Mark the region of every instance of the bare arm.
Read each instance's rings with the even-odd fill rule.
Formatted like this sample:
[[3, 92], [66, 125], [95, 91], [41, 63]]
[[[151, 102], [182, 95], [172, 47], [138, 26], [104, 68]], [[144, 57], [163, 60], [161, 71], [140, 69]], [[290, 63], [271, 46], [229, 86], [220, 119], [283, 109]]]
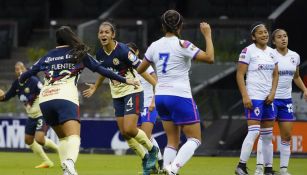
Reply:
[[[155, 107], [155, 95], [153, 95], [151, 103], [148, 108], [150, 110], [148, 111], [153, 111], [153, 110]], [[157, 77], [155, 73], [151, 73], [153, 74], [149, 74], [157, 81]], [[155, 94], [155, 86], [153, 86], [153, 94]]]
[[141, 64], [138, 66], [137, 71], [140, 75], [141, 74], [146, 71], [149, 66], [150, 66], [150, 62], [148, 61], [144, 58]]
[[97, 89], [98, 88], [100, 87], [102, 82], [104, 81], [105, 77], [100, 75], [99, 76], [97, 80], [96, 80], [95, 84], [85, 84], [89, 86], [89, 88], [83, 91], [83, 96], [87, 98], [91, 97], [95, 92]]
[[294, 82], [298, 88], [302, 90], [303, 94], [305, 100], [307, 100], [307, 90], [300, 76], [299, 75], [299, 68], [298, 66], [294, 75], [294, 79], [293, 77]]
[[279, 74], [278, 71], [278, 66], [277, 63], [274, 69], [273, 74], [272, 86], [270, 94], [268, 95], [265, 101], [266, 104], [271, 104], [273, 102], [275, 95], [278, 83]]
[[195, 58], [197, 60], [205, 62], [210, 64], [214, 63], [214, 48], [212, 40], [211, 32], [211, 28], [209, 24], [205, 22], [201, 22], [200, 25], [200, 29], [203, 36], [205, 40], [206, 46], [206, 51], [200, 50], [197, 54]]
[[248, 95], [244, 79], [244, 75], [246, 74], [248, 67], [248, 65], [242, 63], [238, 63], [237, 68], [236, 78], [237, 84], [239, 88], [242, 98], [243, 104], [245, 108], [251, 109], [253, 108], [252, 103]]

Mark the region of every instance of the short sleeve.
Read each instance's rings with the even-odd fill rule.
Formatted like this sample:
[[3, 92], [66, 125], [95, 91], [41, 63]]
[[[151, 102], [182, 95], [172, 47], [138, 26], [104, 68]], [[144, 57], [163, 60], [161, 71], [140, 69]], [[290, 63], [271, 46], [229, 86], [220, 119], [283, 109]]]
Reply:
[[301, 55], [297, 54], [297, 66], [301, 65], [300, 64], [300, 56]]
[[153, 61], [154, 52], [152, 51], [154, 50], [153, 47], [154, 47], [153, 44], [151, 44], [146, 51], [144, 55], [144, 60], [145, 58], [148, 62], [152, 63]]
[[145, 71], [149, 74], [151, 74], [155, 72], [153, 68], [151, 67], [153, 66], [149, 66], [147, 70]]
[[194, 45], [194, 44], [189, 41], [185, 40], [180, 40], [181, 47], [183, 47], [183, 52], [184, 56], [188, 58], [195, 59], [195, 58], [197, 54], [200, 50], [199, 48]]
[[248, 47], [244, 48], [241, 52], [239, 56], [239, 60], [238, 61], [239, 63], [248, 64], [250, 63], [250, 54], [248, 52], [248, 48], [246, 48]]

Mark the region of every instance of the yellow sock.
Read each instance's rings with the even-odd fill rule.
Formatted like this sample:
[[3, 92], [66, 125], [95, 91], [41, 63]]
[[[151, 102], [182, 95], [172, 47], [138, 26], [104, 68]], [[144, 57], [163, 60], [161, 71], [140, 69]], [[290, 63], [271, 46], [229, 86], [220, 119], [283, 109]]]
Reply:
[[75, 163], [78, 157], [80, 144], [80, 136], [76, 135], [72, 135], [67, 137], [66, 136], [67, 143], [67, 147], [65, 149], [67, 154], [67, 158], [65, 159], [72, 159], [74, 162]]
[[61, 163], [62, 162], [67, 159], [67, 151], [66, 153], [67, 142], [66, 137], [64, 138], [59, 139], [59, 147], [58, 151], [60, 159]]
[[51, 149], [56, 152], [58, 152], [58, 148], [59, 150], [58, 145], [56, 145], [53, 141], [46, 137], [45, 138], [45, 145], [44, 146], [49, 149]]
[[35, 154], [36, 154], [44, 160], [42, 161], [51, 161], [46, 154], [43, 149], [41, 145], [40, 145], [34, 140], [32, 144], [30, 145], [29, 146]]
[[142, 146], [133, 138], [129, 138], [131, 139], [127, 140], [127, 142], [130, 148], [133, 149], [136, 154], [143, 159], [146, 153]]
[[138, 129], [138, 133], [137, 134], [134, 138], [137, 142], [143, 146], [149, 151], [152, 149], [153, 145], [151, 141], [150, 141], [145, 133], [145, 132], [140, 129]]

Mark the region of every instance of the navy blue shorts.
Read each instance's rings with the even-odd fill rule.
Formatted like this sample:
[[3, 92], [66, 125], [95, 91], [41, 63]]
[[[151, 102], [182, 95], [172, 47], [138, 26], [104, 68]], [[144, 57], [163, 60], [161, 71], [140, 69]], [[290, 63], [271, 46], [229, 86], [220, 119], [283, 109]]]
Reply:
[[53, 126], [58, 125], [70, 120], [75, 120], [80, 121], [80, 119], [79, 106], [72, 102], [67, 100], [61, 99], [55, 99], [57, 100], [52, 100], [41, 103], [40, 102], [40, 107], [46, 122], [48, 125]]
[[291, 98], [289, 99], [274, 99], [274, 108], [276, 116], [276, 119], [279, 121], [295, 121], [296, 119], [293, 114], [293, 107], [292, 100]]
[[142, 110], [143, 112], [143, 106], [144, 96], [143, 91], [141, 92], [130, 94], [120, 98], [114, 98], [113, 101], [113, 106], [115, 110], [115, 116], [118, 117], [123, 117], [124, 115], [135, 114], [139, 115]]
[[248, 120], [269, 121], [275, 120], [274, 105], [272, 104], [268, 104], [270, 105], [265, 104], [265, 100], [253, 100], [252, 98], [253, 109], [249, 109], [245, 108], [245, 113], [247, 121]]
[[193, 99], [191, 98], [185, 98], [177, 96], [161, 95], [156, 95], [155, 98], [156, 107], [161, 120], [168, 121], [173, 121], [176, 125], [180, 125], [191, 124], [200, 122], [198, 109]]
[[41, 115], [40, 117], [36, 118], [28, 118], [26, 122], [25, 131], [26, 134], [29, 135], [34, 136], [35, 134], [35, 132], [40, 131], [45, 132], [49, 129], [48, 128], [44, 119]]
[[152, 109], [154, 110], [150, 112], [148, 108], [149, 107], [145, 107], [143, 111], [143, 112], [140, 113], [139, 118], [137, 125], [140, 126], [143, 124], [141, 123], [148, 122], [155, 124], [158, 114], [156, 108]]

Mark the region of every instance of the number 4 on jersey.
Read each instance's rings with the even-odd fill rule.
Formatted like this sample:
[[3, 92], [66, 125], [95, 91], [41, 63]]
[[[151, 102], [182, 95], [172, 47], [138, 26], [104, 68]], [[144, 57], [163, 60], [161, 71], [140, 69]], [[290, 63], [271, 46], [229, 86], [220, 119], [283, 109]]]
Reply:
[[169, 55], [171, 54], [168, 53], [159, 53], [159, 60], [163, 60], [163, 63], [162, 67], [163, 65], [162, 69], [162, 73], [165, 74], [166, 72], [167, 64], [169, 59]]

